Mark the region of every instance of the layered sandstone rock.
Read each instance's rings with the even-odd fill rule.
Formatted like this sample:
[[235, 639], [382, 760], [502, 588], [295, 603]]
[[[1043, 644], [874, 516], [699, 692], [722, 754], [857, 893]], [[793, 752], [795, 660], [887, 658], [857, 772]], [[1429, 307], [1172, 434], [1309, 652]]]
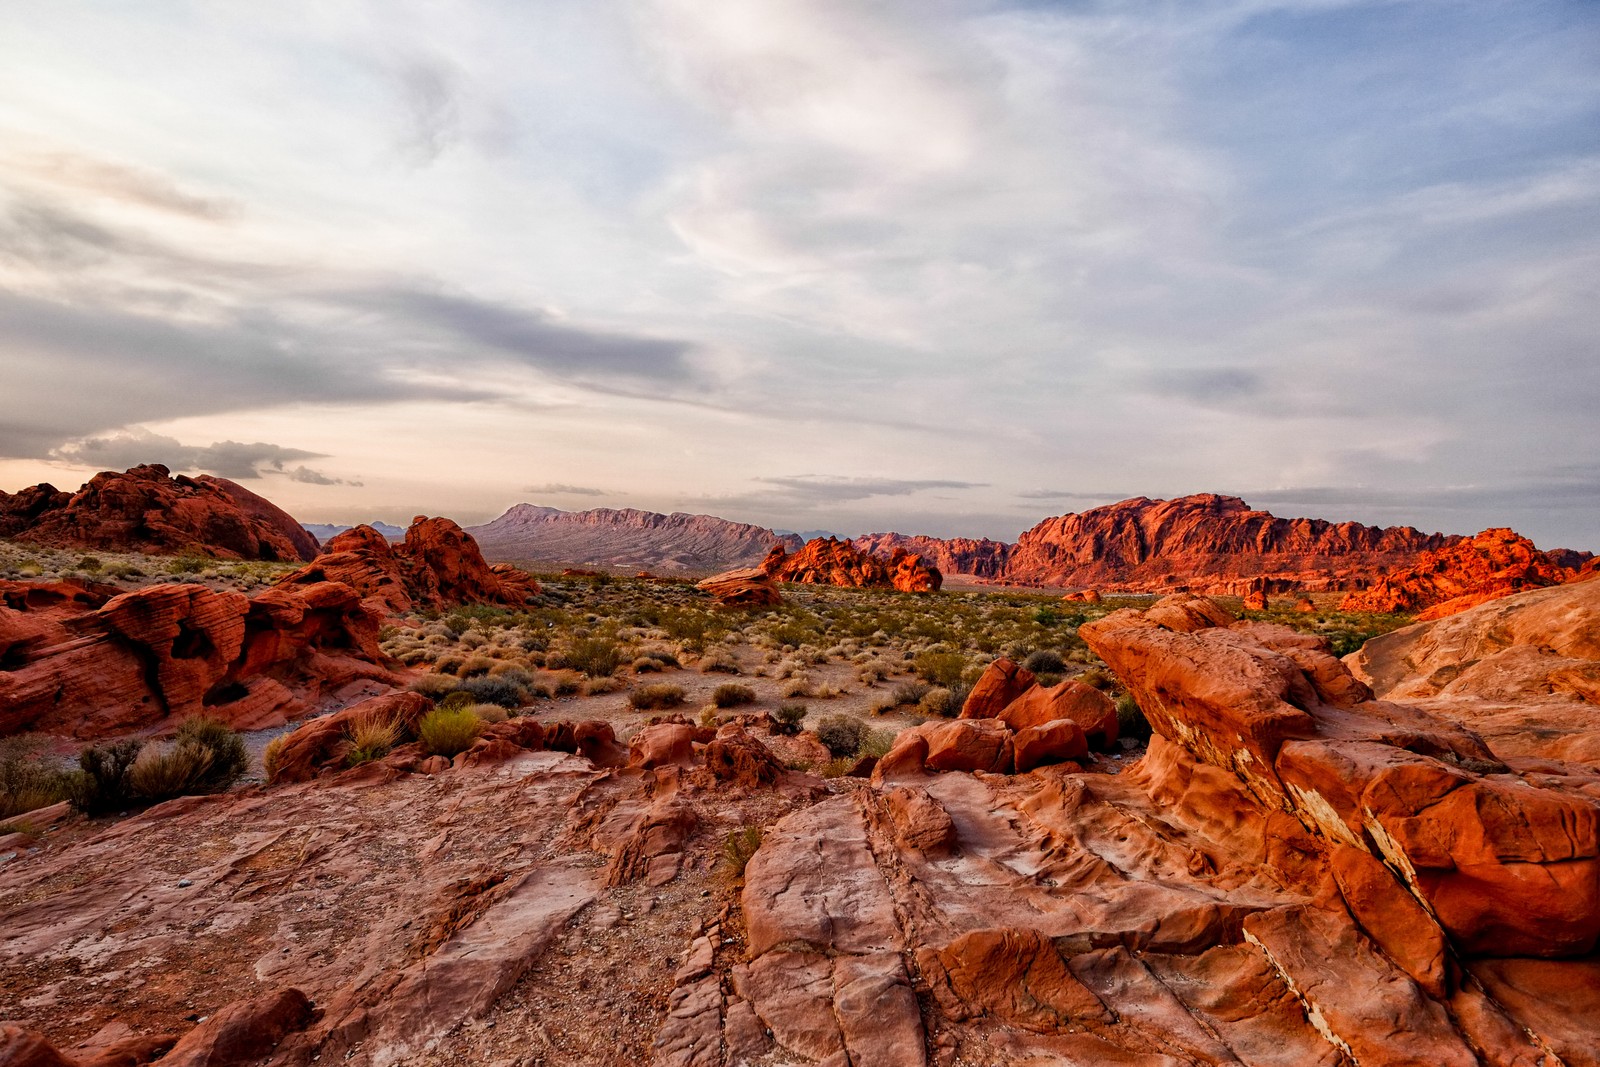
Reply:
[[763, 562], [762, 569], [776, 581], [856, 587], [893, 588], [908, 592], [937, 592], [942, 584], [942, 574], [918, 557], [898, 548], [885, 560], [856, 549], [847, 541], [830, 537], [813, 539], [792, 556], [783, 544], [774, 545]]
[[260, 496], [228, 480], [209, 476], [173, 478], [166, 466], [151, 464], [132, 468], [125, 473], [101, 472], [71, 495], [45, 483], [10, 495], [0, 491], [0, 536], [48, 546], [171, 555], [190, 554], [219, 558], [278, 561], [309, 560], [317, 554], [318, 542], [291, 517]]
[[1379, 575], [1413, 562], [1421, 552], [1444, 547], [1456, 539], [1403, 527], [1378, 528], [1350, 522], [1278, 518], [1235, 497], [1199, 494], [1168, 500], [1133, 499], [1087, 511], [1047, 519], [1022, 534], [1011, 551], [1001, 576], [1010, 583], [1159, 592], [1181, 589], [1220, 595], [1244, 595], [1259, 578], [1266, 593], [1295, 589], [1359, 589]]
[[857, 550], [887, 559], [897, 551], [918, 555], [945, 575], [960, 574], [992, 579], [1002, 577], [1012, 548], [1009, 544], [985, 538], [938, 538], [920, 535], [907, 535], [891, 532], [868, 534], [856, 538], [851, 542]]
[[332, 538], [321, 555], [304, 568], [280, 579], [280, 587], [302, 586], [330, 581], [342, 583], [382, 603], [387, 610], [395, 613], [469, 603], [521, 606], [541, 591], [536, 581], [522, 571], [504, 564], [490, 567], [472, 537], [450, 519], [418, 516], [397, 545], [369, 526], [357, 526]]
[[1576, 577], [1575, 569], [1564, 566], [1552, 554], [1539, 551], [1532, 542], [1508, 529], [1494, 528], [1423, 555], [1410, 566], [1386, 575], [1372, 588], [1346, 596], [1340, 604], [1341, 611], [1418, 613], [1421, 620], [1438, 619], [1523, 590], [1552, 586]]
[[782, 603], [781, 591], [766, 571], [759, 567], [721, 573], [699, 582], [697, 588], [709, 594], [723, 606], [744, 607], [775, 606]]
[[242, 728], [273, 726], [309, 713], [314, 701], [364, 680], [387, 685], [399, 680], [377, 643], [381, 617], [349, 586], [333, 583], [270, 590], [255, 597], [188, 584], [157, 585], [126, 593], [90, 583], [0, 583], [0, 735], [32, 730], [89, 739], [169, 726], [203, 713]]

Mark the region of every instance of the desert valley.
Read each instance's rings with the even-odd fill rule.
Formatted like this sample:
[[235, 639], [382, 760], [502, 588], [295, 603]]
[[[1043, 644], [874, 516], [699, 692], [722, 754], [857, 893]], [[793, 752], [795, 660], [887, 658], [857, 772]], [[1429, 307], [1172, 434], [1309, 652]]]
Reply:
[[883, 534], [807, 541], [707, 516], [519, 508], [471, 532], [444, 518], [419, 518], [397, 537], [363, 525], [319, 541], [271, 502], [229, 481], [147, 466], [100, 474], [74, 493], [43, 484], [0, 497], [0, 1019], [0, 1063], [10, 1065], [433, 1064], [883, 1065], [1072, 1064], [1595, 1064], [1600, 1003], [1600, 580], [1589, 552], [1539, 549], [1506, 529], [1464, 537], [1275, 517], [1223, 496], [1138, 500], [1045, 520], [1013, 544]]

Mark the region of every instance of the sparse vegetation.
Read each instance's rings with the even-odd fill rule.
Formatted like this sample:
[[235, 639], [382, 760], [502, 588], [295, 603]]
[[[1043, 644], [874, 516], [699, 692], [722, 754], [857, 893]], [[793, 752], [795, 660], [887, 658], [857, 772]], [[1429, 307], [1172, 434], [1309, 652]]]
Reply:
[[437, 707], [423, 715], [417, 725], [418, 740], [429, 754], [450, 758], [464, 751], [472, 745], [482, 731], [483, 723], [469, 707]]
[[712, 703], [718, 708], [724, 709], [756, 703], [757, 696], [754, 690], [746, 685], [735, 683], [725, 683], [717, 687], [712, 694]]
[[124, 740], [102, 745], [93, 745], [80, 752], [79, 759], [81, 774], [74, 784], [72, 803], [81, 811], [92, 816], [127, 810], [135, 806], [135, 798], [129, 779], [129, 773], [143, 746], [140, 741]]
[[572, 642], [565, 652], [566, 666], [592, 677], [608, 676], [615, 672], [621, 661], [621, 651], [617, 641], [605, 638], [581, 638]]
[[824, 717], [816, 727], [817, 738], [835, 758], [842, 758], [856, 755], [860, 750], [870, 730], [865, 723], [853, 716], [837, 714]]
[[730, 832], [725, 839], [722, 854], [719, 860], [719, 872], [728, 884], [736, 884], [741, 880], [748, 863], [758, 850], [763, 840], [763, 831], [759, 826], [747, 825]]
[[383, 758], [398, 744], [401, 737], [400, 725], [394, 719], [370, 713], [358, 718], [347, 726], [346, 737], [350, 744], [346, 757], [347, 766], [355, 766]]
[[28, 734], [0, 738], [0, 821], [71, 798], [76, 780], [75, 774], [53, 765], [47, 753], [45, 740]]
[[803, 704], [784, 704], [779, 707], [775, 715], [778, 732], [787, 735], [792, 735], [798, 733], [808, 713], [808, 707]]
[[635, 689], [628, 694], [628, 705], [636, 710], [659, 710], [680, 706], [684, 701], [687, 695], [684, 687], [668, 683], [653, 683]]

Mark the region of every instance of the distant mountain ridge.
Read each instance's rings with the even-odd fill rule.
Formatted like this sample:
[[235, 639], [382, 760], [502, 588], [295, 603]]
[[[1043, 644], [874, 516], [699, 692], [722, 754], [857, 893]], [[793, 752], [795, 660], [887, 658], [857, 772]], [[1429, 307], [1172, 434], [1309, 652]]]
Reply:
[[804, 543], [795, 535], [778, 535], [772, 529], [706, 515], [679, 513], [665, 514], [635, 509], [596, 508], [576, 513], [525, 503], [516, 505], [492, 522], [468, 528], [488, 558], [495, 560], [534, 560], [578, 566], [674, 573], [717, 570], [759, 563], [777, 542], [796, 550]]

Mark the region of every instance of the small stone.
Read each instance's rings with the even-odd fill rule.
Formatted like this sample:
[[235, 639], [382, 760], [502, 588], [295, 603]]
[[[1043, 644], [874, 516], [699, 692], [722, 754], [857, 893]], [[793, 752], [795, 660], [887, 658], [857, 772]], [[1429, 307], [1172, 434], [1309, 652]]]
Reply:
[[177, 884], [178, 888], [187, 888], [193, 885], [191, 880], [187, 879], [181, 879]]

